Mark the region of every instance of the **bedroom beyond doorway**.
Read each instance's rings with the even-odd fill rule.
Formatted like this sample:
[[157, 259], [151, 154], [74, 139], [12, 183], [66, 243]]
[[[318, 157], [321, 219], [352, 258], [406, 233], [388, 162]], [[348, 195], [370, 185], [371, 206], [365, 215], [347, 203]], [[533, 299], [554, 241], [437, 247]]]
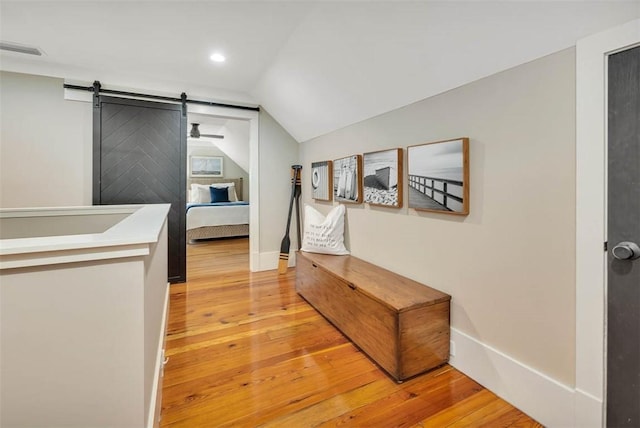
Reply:
[[[187, 140], [187, 189], [186, 233], [188, 246], [187, 260], [194, 254], [193, 247], [224, 245], [224, 240], [244, 237], [247, 243], [247, 270], [249, 254], [250, 192], [249, 158], [250, 148], [250, 126], [248, 121], [205, 114], [188, 113], [189, 134]], [[220, 264], [217, 257], [211, 260], [216, 265]]]

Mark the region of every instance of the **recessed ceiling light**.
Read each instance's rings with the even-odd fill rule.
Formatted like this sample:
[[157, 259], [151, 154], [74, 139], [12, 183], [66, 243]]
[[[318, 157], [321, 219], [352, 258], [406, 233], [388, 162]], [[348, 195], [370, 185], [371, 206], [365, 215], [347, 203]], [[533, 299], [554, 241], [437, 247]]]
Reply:
[[225, 56], [219, 53], [215, 53], [211, 55], [210, 58], [212, 61], [220, 63], [225, 61], [226, 60]]

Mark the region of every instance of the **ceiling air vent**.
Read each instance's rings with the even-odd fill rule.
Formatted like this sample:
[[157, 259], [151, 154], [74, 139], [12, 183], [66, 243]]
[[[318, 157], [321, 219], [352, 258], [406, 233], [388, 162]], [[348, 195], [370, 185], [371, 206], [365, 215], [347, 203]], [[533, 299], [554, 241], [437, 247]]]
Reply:
[[39, 48], [8, 42], [0, 42], [0, 50], [15, 52], [32, 55], [41, 56], [42, 52]]

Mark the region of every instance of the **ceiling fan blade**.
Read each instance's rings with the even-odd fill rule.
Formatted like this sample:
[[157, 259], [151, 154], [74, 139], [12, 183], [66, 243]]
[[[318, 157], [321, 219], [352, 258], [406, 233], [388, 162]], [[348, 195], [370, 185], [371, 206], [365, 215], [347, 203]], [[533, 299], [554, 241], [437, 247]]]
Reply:
[[188, 133], [187, 137], [196, 138], [196, 139], [202, 137], [219, 139], [223, 139], [224, 137], [223, 135], [215, 134], [204, 134], [200, 133], [199, 128], [199, 124], [197, 123], [192, 123], [192, 127], [189, 134]]

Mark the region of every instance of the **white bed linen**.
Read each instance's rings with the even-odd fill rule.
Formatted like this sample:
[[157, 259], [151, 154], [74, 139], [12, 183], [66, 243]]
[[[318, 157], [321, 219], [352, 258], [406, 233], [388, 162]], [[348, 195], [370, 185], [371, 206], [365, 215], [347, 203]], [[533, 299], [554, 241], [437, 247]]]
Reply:
[[198, 206], [192, 207], [187, 211], [186, 230], [194, 229], [199, 227], [212, 226], [230, 225], [249, 224], [249, 205], [227, 205], [223, 206]]

